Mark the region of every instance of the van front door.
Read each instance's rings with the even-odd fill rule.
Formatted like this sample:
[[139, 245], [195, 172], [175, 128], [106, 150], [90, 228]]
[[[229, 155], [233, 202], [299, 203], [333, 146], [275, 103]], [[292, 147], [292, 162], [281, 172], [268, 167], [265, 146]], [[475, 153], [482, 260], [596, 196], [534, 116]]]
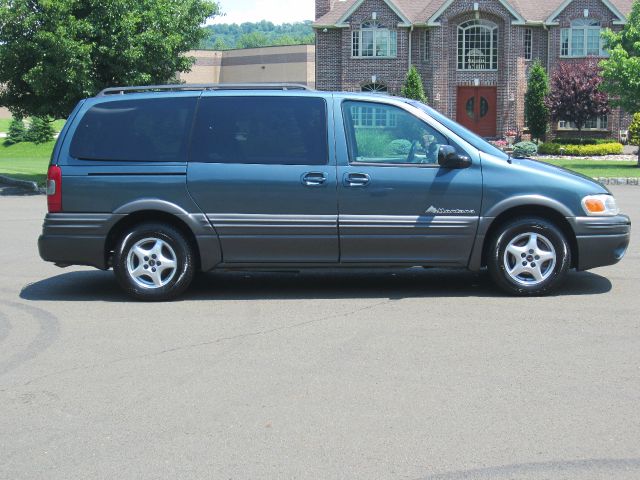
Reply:
[[241, 264], [318, 263], [337, 262], [339, 255], [337, 223], [336, 174], [335, 162], [328, 147], [333, 139], [333, 124], [328, 131], [328, 106], [324, 98], [311, 96], [249, 95], [235, 96], [229, 92], [204, 93], [199, 104], [191, 146], [191, 153], [187, 177], [189, 191], [218, 233], [221, 243], [224, 263]]
[[440, 168], [437, 157], [440, 145], [450, 144], [448, 138], [431, 126], [398, 106], [374, 102], [336, 100], [336, 121], [337, 132], [345, 131], [346, 137], [338, 138], [339, 224], [341, 248], [341, 262], [348, 264], [373, 264], [377, 263], [423, 265], [467, 266], [478, 224], [482, 193], [482, 177], [479, 163], [475, 160], [471, 167], [459, 170]]

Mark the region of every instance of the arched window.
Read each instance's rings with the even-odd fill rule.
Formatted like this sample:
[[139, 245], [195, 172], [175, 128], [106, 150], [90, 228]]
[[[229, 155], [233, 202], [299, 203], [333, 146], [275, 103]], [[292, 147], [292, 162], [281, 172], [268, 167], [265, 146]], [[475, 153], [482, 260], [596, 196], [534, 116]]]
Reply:
[[566, 57], [604, 56], [607, 55], [603, 48], [603, 43], [600, 36], [601, 30], [601, 25], [599, 21], [590, 19], [579, 19], [571, 22], [571, 28], [565, 28], [561, 29], [561, 56]]
[[458, 25], [458, 70], [497, 70], [498, 42], [498, 29], [496, 25], [490, 22], [483, 20], [472, 20]]
[[373, 83], [366, 84], [361, 87], [361, 91], [365, 92], [380, 93], [385, 93], [388, 91], [387, 86], [381, 83], [377, 82], [371, 82]]
[[352, 57], [378, 57], [395, 58], [397, 55], [397, 32], [389, 29], [375, 21], [361, 24], [361, 28], [352, 32]]

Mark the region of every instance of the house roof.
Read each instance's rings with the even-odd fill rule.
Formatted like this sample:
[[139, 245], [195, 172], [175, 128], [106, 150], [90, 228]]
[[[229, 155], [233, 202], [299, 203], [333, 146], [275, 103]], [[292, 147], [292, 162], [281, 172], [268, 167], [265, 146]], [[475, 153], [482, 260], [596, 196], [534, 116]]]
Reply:
[[[574, 0], [501, 0], [505, 7], [509, 9], [518, 17], [527, 22], [544, 22], [548, 23]], [[433, 16], [437, 14], [440, 9], [447, 6], [453, 0], [385, 0], [403, 19], [415, 24], [422, 24], [436, 20]], [[364, 0], [334, 0], [330, 12], [315, 21], [315, 26], [332, 26], [341, 24], [347, 21], [350, 15]], [[605, 5], [611, 9], [614, 13], [626, 16], [631, 12], [633, 0], [602, 0]]]

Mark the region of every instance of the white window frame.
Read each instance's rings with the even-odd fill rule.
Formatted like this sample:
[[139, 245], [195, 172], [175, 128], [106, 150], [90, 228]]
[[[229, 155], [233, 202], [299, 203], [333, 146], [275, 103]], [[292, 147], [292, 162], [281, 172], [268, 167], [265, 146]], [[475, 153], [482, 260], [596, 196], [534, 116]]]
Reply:
[[524, 31], [524, 57], [526, 61], [531, 61], [533, 58], [533, 29], [527, 27]]
[[[585, 125], [582, 129], [582, 131], [608, 131], [609, 127], [608, 115], [604, 115], [596, 118], [595, 123], [595, 127], [588, 127]], [[574, 126], [572, 126], [572, 122], [562, 120], [558, 122], [558, 130], [565, 131], [577, 131], [578, 129]], [[590, 120], [593, 122], [593, 119]]]
[[425, 32], [424, 41], [424, 61], [427, 62], [430, 60], [431, 38], [431, 30], [427, 29]]
[[[361, 28], [352, 31], [352, 58], [397, 58], [397, 31], [389, 29], [376, 22], [362, 23]], [[365, 43], [362, 38], [371, 34], [371, 54], [368, 54], [369, 50], [364, 50]], [[386, 41], [386, 55], [378, 55], [378, 46], [381, 41]]]
[[397, 128], [397, 112], [396, 112], [389, 108], [383, 108], [386, 106], [375, 107], [371, 105], [358, 107], [352, 117], [353, 127], [356, 128]]
[[[470, 20], [457, 26], [457, 57], [456, 59], [458, 71], [498, 71], [498, 57], [499, 37], [498, 26], [491, 22], [484, 20]], [[488, 62], [489, 68], [465, 68], [466, 63], [467, 65], [466, 56], [471, 52], [467, 52], [467, 38], [466, 31], [472, 29], [479, 29], [487, 30], [490, 41], [489, 50], [490, 53]], [[462, 47], [462, 53], [459, 51]]]
[[[560, 32], [560, 58], [585, 58], [591, 56], [608, 57], [608, 54], [604, 48], [604, 41], [601, 35], [602, 28], [599, 21], [586, 19], [579, 19], [571, 22], [570, 28], [562, 28]], [[589, 54], [589, 37], [590, 32], [596, 32], [599, 39], [598, 53], [593, 53], [593, 49]], [[574, 51], [574, 42], [573, 44], [574, 35], [580, 30], [582, 37], [582, 51], [579, 53]], [[567, 43], [565, 49], [565, 39]]]

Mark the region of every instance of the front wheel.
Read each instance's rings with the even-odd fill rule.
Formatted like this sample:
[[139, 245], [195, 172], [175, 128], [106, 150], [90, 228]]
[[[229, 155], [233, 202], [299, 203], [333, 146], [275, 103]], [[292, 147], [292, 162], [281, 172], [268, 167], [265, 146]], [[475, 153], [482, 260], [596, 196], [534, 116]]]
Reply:
[[544, 295], [557, 286], [565, 276], [571, 264], [571, 252], [566, 238], [562, 231], [552, 223], [544, 219], [531, 217], [516, 219], [502, 226], [498, 231], [491, 244], [488, 252], [487, 263], [490, 274], [499, 287], [511, 294], [520, 295]]
[[114, 272], [121, 287], [130, 295], [140, 300], [153, 301], [164, 301], [174, 298], [182, 293], [191, 283], [194, 273], [194, 257], [192, 249], [187, 240], [181, 232], [169, 225], [149, 223], [145, 223], [134, 227], [124, 234], [116, 250], [114, 261]]

